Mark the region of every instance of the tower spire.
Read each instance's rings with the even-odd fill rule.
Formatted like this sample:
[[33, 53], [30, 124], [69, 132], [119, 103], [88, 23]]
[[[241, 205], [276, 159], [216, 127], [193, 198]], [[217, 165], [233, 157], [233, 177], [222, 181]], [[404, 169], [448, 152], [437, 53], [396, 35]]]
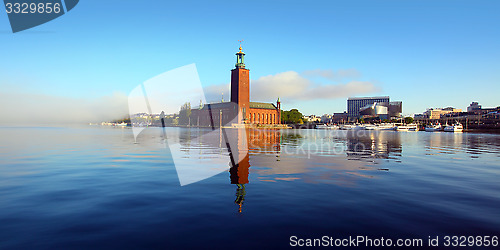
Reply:
[[239, 52], [236, 53], [237, 59], [237, 61], [235, 67], [238, 68], [245, 68], [244, 59], [244, 58], [245, 53], [243, 51], [242, 53], [242, 49], [241, 42], [242, 44], [243, 40], [238, 40], [240, 43]]
[[242, 45], [241, 45], [244, 40], [238, 40], [240, 44], [239, 48], [239, 52], [242, 53]]

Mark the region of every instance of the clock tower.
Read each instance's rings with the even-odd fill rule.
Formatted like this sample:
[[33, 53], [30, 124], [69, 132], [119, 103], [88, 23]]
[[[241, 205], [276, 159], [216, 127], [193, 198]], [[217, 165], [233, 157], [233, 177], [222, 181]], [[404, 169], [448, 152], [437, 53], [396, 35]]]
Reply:
[[241, 114], [242, 115], [238, 115], [238, 123], [248, 123], [249, 117], [249, 108], [250, 110], [249, 99], [250, 90], [249, 69], [245, 69], [244, 59], [245, 53], [243, 53], [240, 44], [239, 52], [236, 53], [237, 60], [235, 66], [235, 68], [231, 70], [231, 102], [236, 103], [240, 110]]

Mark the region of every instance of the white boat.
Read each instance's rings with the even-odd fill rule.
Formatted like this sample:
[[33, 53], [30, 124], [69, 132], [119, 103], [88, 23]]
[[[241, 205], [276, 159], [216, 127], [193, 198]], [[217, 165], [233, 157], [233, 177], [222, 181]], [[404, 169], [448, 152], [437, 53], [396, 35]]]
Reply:
[[368, 125], [365, 125], [364, 129], [367, 130], [378, 130], [378, 126], [376, 125], [370, 124], [366, 124]]
[[357, 125], [353, 127], [352, 130], [364, 130], [365, 129], [365, 125]]
[[345, 130], [352, 130], [355, 126], [356, 125], [348, 124], [344, 124], [340, 126], [340, 129]]
[[396, 128], [394, 124], [379, 124], [375, 125], [369, 124], [364, 126], [364, 129], [369, 130], [395, 130], [395, 128]]
[[463, 132], [463, 125], [459, 123], [456, 123], [458, 124], [450, 125], [445, 126], [444, 131], [447, 132]]
[[397, 131], [418, 131], [418, 125], [416, 124], [405, 124], [407, 125], [403, 125], [397, 126]]
[[396, 128], [395, 124], [389, 123], [387, 124], [382, 124], [378, 126], [378, 130], [395, 130]]
[[436, 124], [432, 125], [433, 124], [426, 126], [425, 129], [426, 132], [431, 132], [440, 131], [444, 128], [440, 125], [442, 124]]
[[352, 124], [344, 124], [340, 126], [340, 129], [345, 130], [361, 130], [365, 129], [365, 125], [361, 125], [357, 124], [356, 125]]
[[339, 126], [337, 125], [332, 125], [323, 124], [319, 125], [316, 125], [315, 128], [318, 129], [339, 129]]

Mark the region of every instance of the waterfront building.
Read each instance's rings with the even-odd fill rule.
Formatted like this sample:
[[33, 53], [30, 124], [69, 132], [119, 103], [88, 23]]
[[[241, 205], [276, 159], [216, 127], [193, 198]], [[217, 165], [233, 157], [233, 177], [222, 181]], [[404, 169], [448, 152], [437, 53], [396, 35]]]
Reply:
[[394, 119], [401, 117], [402, 107], [402, 102], [401, 101], [397, 102], [383, 102], [381, 103], [377, 102], [368, 105], [364, 107], [360, 108], [360, 117], [365, 118], [379, 118], [380, 120], [389, 119], [387, 120]]
[[469, 106], [468, 108], [467, 106], [467, 112], [472, 112], [477, 110], [481, 110], [482, 108], [481, 104], [480, 106], [478, 102], [472, 102]]
[[477, 102], [473, 102], [467, 107], [467, 111], [468, 115], [485, 115], [491, 113], [498, 113], [499, 107], [493, 108], [484, 108]]
[[225, 102], [206, 104], [201, 104], [199, 109], [192, 110], [191, 121], [191, 125], [204, 126], [218, 126], [226, 124], [269, 124], [273, 125], [277, 124], [281, 124], [281, 103], [279, 97], [275, 105], [274, 103], [250, 102], [250, 86], [249, 69], [245, 68], [244, 59], [245, 54], [240, 46], [239, 50], [236, 54], [237, 62], [236, 60], [235, 68], [231, 70], [231, 98], [230, 102]]
[[[348, 98], [347, 103], [347, 110], [348, 116], [350, 121], [354, 121], [362, 116], [377, 117], [383, 119], [387, 119], [400, 118], [402, 111], [402, 101], [390, 102], [390, 96], [380, 96], [378, 97], [354, 97]], [[359, 112], [363, 111], [363, 113]]]
[[335, 123], [344, 123], [348, 121], [348, 114], [345, 110], [343, 113], [334, 113], [332, 117], [332, 122]]
[[360, 116], [359, 112], [361, 108], [366, 107], [365, 106], [373, 104], [377, 102], [380, 103], [388, 103], [390, 100], [389, 96], [381, 96], [377, 97], [354, 97], [348, 98], [347, 103], [347, 110], [349, 117], [356, 118]]
[[361, 117], [381, 117], [381, 119], [388, 119], [388, 112], [389, 114], [388, 107], [382, 104], [386, 104], [385, 103], [381, 103], [375, 102], [375, 103], [367, 105], [367, 106], [360, 108], [360, 109], [359, 113]]
[[315, 122], [321, 122], [321, 117], [314, 115], [311, 115], [307, 116], [303, 116], [302, 119], [304, 122], [310, 122], [308, 123]]
[[[381, 119], [391, 119], [400, 118], [402, 111], [402, 101], [390, 102], [390, 96], [381, 96], [377, 97], [352, 97], [347, 99], [347, 105], [348, 121], [354, 121], [363, 116], [375, 117], [379, 117]], [[363, 114], [359, 113], [363, 110], [364, 112]]]
[[428, 119], [435, 120], [440, 119], [442, 115], [453, 113], [461, 113], [462, 111], [462, 109], [457, 109], [452, 107], [448, 107], [446, 108], [437, 108], [435, 109], [431, 108], [429, 109], [425, 112], [422, 114]]
[[332, 121], [332, 115], [328, 114], [323, 114], [325, 115], [321, 116], [321, 122], [326, 123], [331, 123]]

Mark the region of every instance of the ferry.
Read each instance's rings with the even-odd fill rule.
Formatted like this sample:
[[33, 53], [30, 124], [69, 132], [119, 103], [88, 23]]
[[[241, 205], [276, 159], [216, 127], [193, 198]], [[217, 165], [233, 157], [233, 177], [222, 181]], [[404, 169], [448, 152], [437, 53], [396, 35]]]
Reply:
[[450, 125], [445, 126], [444, 131], [447, 132], [463, 132], [463, 125], [459, 123], [456, 123], [458, 124]]
[[433, 124], [426, 126], [425, 129], [426, 132], [430, 132], [441, 131], [443, 130], [443, 126], [442, 128], [441, 124], [436, 124], [432, 125]]
[[418, 125], [416, 124], [405, 124], [407, 125], [403, 125], [397, 126], [396, 130], [399, 131], [418, 131]]
[[326, 124], [322, 124], [320, 125], [316, 125], [315, 128], [318, 129], [331, 129], [336, 130], [340, 128], [338, 125], [330, 125]]
[[388, 124], [380, 124], [374, 125], [368, 124], [370, 125], [365, 125], [364, 129], [367, 130], [395, 130], [396, 128], [396, 126], [394, 124], [390, 123]]
[[357, 125], [351, 124], [345, 124], [340, 126], [340, 129], [345, 130], [363, 130], [365, 129], [365, 125], [361, 125], [355, 124]]
[[352, 130], [355, 126], [356, 125], [348, 124], [344, 124], [340, 126], [340, 129], [345, 130]]

